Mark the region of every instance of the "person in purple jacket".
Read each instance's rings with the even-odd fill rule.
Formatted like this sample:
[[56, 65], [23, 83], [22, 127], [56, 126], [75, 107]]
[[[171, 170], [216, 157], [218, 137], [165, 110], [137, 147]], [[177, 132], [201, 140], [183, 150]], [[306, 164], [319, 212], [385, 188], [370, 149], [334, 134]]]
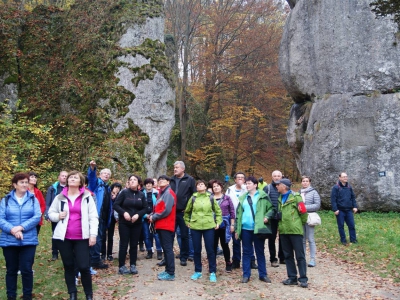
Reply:
[[234, 224], [236, 216], [234, 206], [232, 201], [230, 197], [222, 193], [223, 187], [223, 183], [218, 180], [213, 180], [211, 183], [212, 188], [213, 198], [219, 205], [222, 212], [222, 217], [223, 221], [215, 232], [214, 237], [214, 249], [216, 254], [217, 252], [218, 241], [220, 241], [224, 256], [226, 264], [226, 272], [230, 273], [232, 270], [232, 263], [230, 259], [230, 250], [228, 244], [231, 238], [231, 235], [234, 231]]

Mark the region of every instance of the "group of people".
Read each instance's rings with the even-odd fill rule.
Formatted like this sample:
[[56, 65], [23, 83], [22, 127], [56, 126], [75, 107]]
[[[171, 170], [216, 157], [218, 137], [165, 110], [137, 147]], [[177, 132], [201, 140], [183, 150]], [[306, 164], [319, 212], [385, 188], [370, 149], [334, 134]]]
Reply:
[[[119, 233], [118, 274], [139, 274], [136, 266], [139, 237], [143, 234], [147, 252], [146, 258], [152, 258], [154, 248], [160, 265], [166, 268], [156, 276], [159, 280], [170, 281], [175, 280], [175, 257], [173, 246], [176, 233], [180, 233], [179, 253], [180, 265], [186, 266], [188, 260], [194, 260], [194, 272], [190, 279], [197, 280], [203, 276], [201, 256], [203, 239], [208, 260], [209, 282], [217, 282], [217, 272], [216, 256], [218, 244], [222, 247], [226, 273], [242, 266], [242, 283], [248, 283], [251, 277], [251, 269], [257, 269], [259, 281], [269, 283], [264, 247], [267, 238], [271, 267], [277, 267], [281, 264], [286, 264], [288, 278], [281, 283], [308, 287], [307, 266], [305, 255], [307, 239], [310, 247], [309, 267], [316, 267], [316, 247], [314, 237], [314, 226], [307, 225], [307, 213], [319, 211], [321, 201], [317, 191], [311, 187], [311, 177], [302, 176], [302, 189], [298, 192], [291, 191], [291, 180], [282, 177], [280, 170], [272, 172], [272, 183], [267, 185], [252, 176], [246, 177], [242, 171], [234, 175], [235, 183], [224, 192], [224, 184], [218, 180], [205, 181], [195, 180], [185, 172], [185, 164], [181, 161], [174, 162], [174, 176], [161, 175], [156, 179], [148, 178], [143, 181], [137, 174], [130, 175], [124, 189], [120, 183], [108, 184], [112, 173], [109, 169], [100, 170], [98, 177], [96, 161], [91, 161], [86, 179], [79, 171], [61, 171], [57, 182], [49, 187], [45, 199], [36, 186], [38, 176], [34, 173], [16, 173], [12, 180], [13, 190], [0, 201], [0, 243], [6, 263], [6, 286], [8, 299], [17, 299], [17, 273], [21, 272], [23, 287], [23, 299], [32, 299], [33, 277], [32, 269], [42, 217], [52, 223], [52, 260], [56, 260], [60, 254], [64, 267], [65, 282], [71, 299], [77, 299], [76, 277], [79, 272], [86, 299], [93, 299], [92, 280], [93, 269], [103, 269], [108, 267], [105, 261], [112, 261], [113, 237], [117, 221]], [[357, 243], [352, 213], [358, 211], [355, 197], [345, 173], [341, 173], [337, 184], [333, 187], [331, 196], [332, 208], [336, 216], [342, 244], [347, 243], [344, 231], [344, 221], [349, 227], [351, 242]], [[279, 232], [278, 252], [274, 245]], [[129, 248], [129, 266], [125, 261]], [[232, 238], [232, 257], [229, 244]]]

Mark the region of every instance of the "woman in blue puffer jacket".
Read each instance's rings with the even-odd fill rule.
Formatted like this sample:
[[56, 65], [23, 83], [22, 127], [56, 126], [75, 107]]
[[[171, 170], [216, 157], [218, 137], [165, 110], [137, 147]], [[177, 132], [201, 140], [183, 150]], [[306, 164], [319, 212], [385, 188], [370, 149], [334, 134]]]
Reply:
[[18, 270], [21, 271], [23, 290], [23, 300], [32, 299], [33, 281], [33, 275], [32, 266], [34, 262], [35, 253], [38, 240], [36, 228], [41, 218], [40, 204], [33, 194], [28, 191], [29, 185], [29, 175], [25, 173], [16, 173], [12, 179], [14, 189], [1, 200], [0, 205], [0, 228], [2, 231], [0, 237], [0, 247], [2, 247], [7, 269], [6, 272], [6, 279], [7, 299], [11, 300], [17, 298], [17, 284]]

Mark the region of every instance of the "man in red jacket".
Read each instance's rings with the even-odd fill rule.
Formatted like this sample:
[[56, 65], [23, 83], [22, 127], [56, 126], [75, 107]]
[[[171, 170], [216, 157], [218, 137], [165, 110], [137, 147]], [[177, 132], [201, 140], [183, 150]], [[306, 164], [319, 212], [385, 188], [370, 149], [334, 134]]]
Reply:
[[158, 234], [164, 253], [164, 260], [166, 261], [158, 265], [165, 265], [165, 271], [158, 274], [158, 280], [171, 281], [175, 280], [175, 265], [173, 247], [175, 231], [176, 206], [177, 198], [174, 192], [169, 185], [170, 179], [167, 175], [161, 175], [158, 179], [159, 195], [155, 206], [154, 207], [154, 213], [150, 215], [149, 221], [155, 224], [155, 228]]

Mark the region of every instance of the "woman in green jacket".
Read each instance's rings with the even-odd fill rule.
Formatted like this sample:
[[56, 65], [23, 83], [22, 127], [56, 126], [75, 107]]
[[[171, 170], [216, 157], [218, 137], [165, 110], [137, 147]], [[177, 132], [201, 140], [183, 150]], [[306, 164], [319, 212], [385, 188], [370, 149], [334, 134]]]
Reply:
[[[242, 283], [246, 283], [249, 281], [251, 274], [251, 257], [253, 253], [253, 243], [257, 258], [259, 278], [262, 282], [271, 283], [271, 280], [267, 277], [266, 261], [264, 251], [265, 240], [268, 234], [272, 234], [271, 226], [268, 221], [275, 215], [275, 209], [270, 200], [269, 196], [264, 192], [257, 189], [258, 182], [255, 177], [249, 176], [251, 177], [246, 178], [246, 187], [248, 192], [239, 197], [239, 203], [236, 214], [235, 230], [236, 238], [242, 240], [242, 245], [243, 253], [242, 262], [243, 274]], [[261, 236], [258, 234], [264, 234]]]
[[216, 282], [216, 255], [214, 251], [214, 231], [219, 228], [219, 226], [222, 222], [222, 214], [219, 206], [207, 190], [205, 182], [201, 180], [196, 182], [197, 192], [192, 195], [187, 204], [184, 215], [184, 219], [186, 224], [191, 230], [194, 252], [195, 273], [191, 277], [192, 280], [196, 280], [202, 278], [202, 264], [201, 259], [202, 243], [201, 239], [204, 238], [204, 240], [209, 266], [210, 278], [210, 282]]

